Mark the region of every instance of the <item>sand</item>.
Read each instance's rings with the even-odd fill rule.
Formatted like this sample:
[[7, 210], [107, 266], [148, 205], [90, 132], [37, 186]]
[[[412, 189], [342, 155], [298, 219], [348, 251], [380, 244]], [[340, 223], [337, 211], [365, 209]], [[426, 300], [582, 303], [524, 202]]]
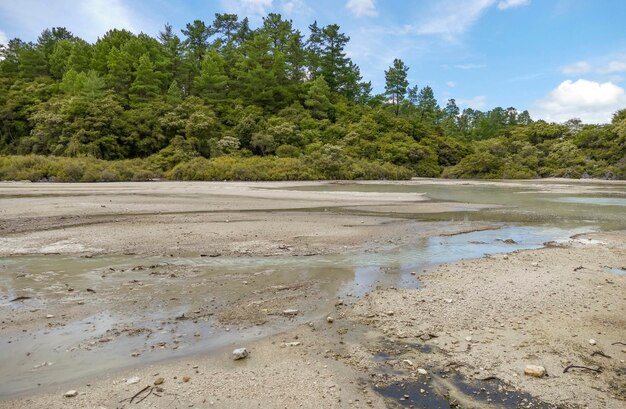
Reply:
[[[422, 407], [437, 391], [466, 407], [494, 407], [458, 392], [457, 376], [479, 388], [501, 388], [529, 393], [531, 404], [566, 407], [615, 408], [624, 406], [626, 346], [614, 343], [626, 343], [626, 277], [607, 272], [606, 266], [626, 266], [626, 235], [622, 232], [587, 235], [559, 245], [437, 266], [419, 275], [420, 289], [380, 287], [363, 296], [337, 300], [338, 283], [325, 274], [313, 275], [296, 284], [258, 268], [204, 280], [191, 268], [158, 264], [144, 269], [111, 271], [107, 285], [90, 295], [82, 287], [47, 301], [43, 307], [2, 311], [2, 332], [22, 341], [28, 351], [26, 334], [56, 323], [62, 327], [103, 310], [142, 316], [153, 311], [156, 301], [165, 314], [164, 325], [177, 325], [175, 312], [184, 304], [199, 322], [210, 316], [222, 329], [261, 329], [258, 334], [202, 350], [203, 334], [193, 353], [165, 360], [143, 361], [146, 351], [130, 365], [98, 370], [97, 366], [82, 378], [48, 385], [0, 398], [0, 408], [235, 407], [289, 408], [294, 407], [387, 407], [401, 404]], [[484, 205], [434, 202], [420, 194], [294, 191], [283, 188], [312, 183], [186, 183], [158, 182], [106, 184], [0, 183], [0, 256], [49, 254], [97, 259], [105, 256], [250, 258], [268, 256], [294, 259], [365, 251], [377, 253], [394, 246], [411, 245], [421, 238], [497, 227], [485, 222], [424, 222], [405, 215], [454, 211], [476, 211], [490, 206], [487, 198]], [[587, 192], [615, 186], [553, 181], [520, 183], [546, 192]], [[425, 385], [421, 396], [386, 398], [376, 391], [394, 385]], [[544, 365], [549, 376], [537, 379], [522, 374], [527, 364]], [[232, 361], [231, 349], [241, 346], [252, 352], [246, 360]], [[191, 307], [174, 294], [189, 283]], [[132, 396], [162, 376], [164, 384], [147, 390], [130, 402]], [[601, 374], [580, 368], [562, 373], [570, 363], [601, 370]], [[289, 319], [280, 312], [297, 307], [299, 316]], [[404, 183], [421, 184], [468, 182], [419, 180]], [[202, 295], [218, 288], [225, 290], [213, 293], [210, 304]], [[63, 397], [67, 390], [77, 390], [77, 397]], [[83, 353], [101, 354], [96, 347]], [[123, 335], [107, 334], [112, 341]], [[135, 376], [139, 383], [126, 383]]]

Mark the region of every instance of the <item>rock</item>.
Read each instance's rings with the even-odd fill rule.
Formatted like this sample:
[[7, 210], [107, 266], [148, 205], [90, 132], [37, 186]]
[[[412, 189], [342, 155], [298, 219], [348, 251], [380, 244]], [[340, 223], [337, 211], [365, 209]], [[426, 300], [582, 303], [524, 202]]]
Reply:
[[70, 390], [66, 392], [65, 391], [64, 397], [68, 398], [77, 396], [78, 394], [79, 393], [75, 390]]
[[128, 378], [126, 381], [127, 384], [136, 384], [140, 382], [140, 378], [138, 377], [130, 377], [132, 378]]
[[51, 319], [49, 318], [54, 318], [55, 316], [51, 314], [48, 314], [47, 313], [46, 318]]
[[328, 316], [326, 319], [326, 320], [328, 323], [332, 323], [334, 322], [334, 318], [332, 316]]
[[536, 365], [526, 365], [525, 369], [524, 370], [524, 374], [530, 376], [541, 378], [541, 377], [545, 376], [546, 372], [546, 370], [544, 367]]
[[282, 344], [289, 347], [293, 347], [301, 345], [301, 342], [289, 342], [287, 343]]
[[240, 348], [233, 350], [232, 357], [233, 355], [233, 360], [239, 360], [247, 358], [249, 354], [249, 351], [245, 348]]
[[386, 315], [391, 316], [393, 316], [395, 312], [393, 311], [388, 311], [387, 310]]
[[597, 342], [595, 341], [597, 340], [591, 339], [589, 341], [590, 346], [591, 345], [596, 345]]
[[191, 378], [188, 376], [183, 376], [182, 381], [185, 383], [189, 382]]
[[466, 338], [465, 336], [465, 339], [467, 342], [471, 342], [472, 341], [472, 337], [471, 336], [467, 336]]
[[423, 334], [419, 336], [422, 341], [429, 341], [431, 338], [432, 337], [428, 334]]
[[159, 385], [163, 384], [165, 379], [162, 377], [157, 378], [154, 382], [154, 385]]
[[509, 238], [510, 239], [507, 239], [503, 240], [503, 243], [508, 244], [516, 244], [518, 243], [514, 240]]
[[426, 375], [429, 373], [423, 368], [418, 368], [417, 371], [420, 375]]
[[295, 309], [287, 309], [282, 312], [282, 314], [288, 316], [294, 316], [298, 314], [299, 312], [299, 310]]
[[410, 366], [413, 366], [414, 365], [412, 361], [408, 359], [405, 359], [402, 361]]

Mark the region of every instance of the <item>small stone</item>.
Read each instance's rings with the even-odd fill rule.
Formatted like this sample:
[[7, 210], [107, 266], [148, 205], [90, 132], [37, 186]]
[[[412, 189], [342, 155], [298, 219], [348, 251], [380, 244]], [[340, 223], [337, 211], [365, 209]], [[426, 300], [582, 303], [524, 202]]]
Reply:
[[287, 309], [282, 312], [282, 314], [288, 316], [294, 316], [298, 314], [299, 312], [299, 310], [295, 309]]
[[157, 378], [154, 382], [154, 385], [159, 385], [163, 384], [165, 379], [162, 377]]
[[65, 391], [64, 397], [68, 398], [77, 396], [78, 394], [79, 393], [75, 390], [70, 390], [66, 392]]
[[284, 343], [284, 345], [289, 347], [293, 347], [301, 345], [301, 342], [287, 342], [289, 343]]
[[137, 357], [141, 354], [137, 352], [133, 352], [132, 354], [131, 352], [131, 357]]
[[328, 323], [332, 323], [334, 322], [334, 318], [332, 316], [328, 316], [326, 319], [326, 320]]
[[245, 348], [240, 348], [233, 350], [232, 356], [233, 354], [233, 360], [239, 360], [247, 358], [249, 354], [249, 351]]
[[46, 318], [51, 319], [49, 318], [54, 318], [55, 316], [51, 314], [48, 314], [47, 313]]
[[467, 336], [466, 338], [465, 336], [465, 339], [467, 342], [471, 342], [472, 341], [472, 337], [471, 336]]
[[415, 271], [412, 271], [410, 274], [414, 276], [417, 274]]
[[185, 383], [189, 382], [191, 378], [188, 376], [183, 376], [182, 381]]
[[527, 375], [540, 378], [544, 376], [546, 374], [546, 370], [544, 367], [536, 365], [526, 365], [524, 372], [525, 375]]
[[427, 370], [426, 370], [423, 368], [418, 368], [417, 371], [420, 375], [426, 375], [428, 374]]
[[130, 377], [132, 378], [128, 378], [126, 381], [127, 384], [136, 384], [140, 382], [140, 378], [138, 377]]
[[446, 303], [451, 303], [454, 301], [451, 299], [446, 299], [446, 301], [445, 299]]
[[597, 342], [595, 341], [597, 340], [591, 339], [589, 341], [590, 346], [591, 345], [596, 345]]
[[393, 316], [395, 312], [393, 311], [388, 311], [385, 313], [389, 316]]
[[408, 359], [405, 359], [402, 361], [410, 366], [413, 366], [414, 365], [412, 361]]

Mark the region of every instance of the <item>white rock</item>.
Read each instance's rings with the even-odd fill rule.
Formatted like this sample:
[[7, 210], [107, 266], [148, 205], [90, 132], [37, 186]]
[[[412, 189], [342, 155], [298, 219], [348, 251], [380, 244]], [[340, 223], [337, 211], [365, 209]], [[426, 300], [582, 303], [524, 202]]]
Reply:
[[596, 345], [597, 342], [595, 341], [597, 340], [591, 339], [589, 341], [590, 346], [591, 345]]
[[233, 360], [239, 360], [247, 358], [249, 354], [249, 351], [245, 348], [240, 348], [233, 350], [232, 356], [233, 354]]
[[527, 375], [540, 378], [544, 376], [546, 374], [546, 370], [544, 367], [536, 365], [527, 365], [524, 371], [525, 375]]
[[334, 322], [334, 318], [332, 316], [328, 316], [326, 319], [326, 320], [328, 323], [332, 323]]
[[301, 345], [301, 342], [287, 342], [289, 343], [284, 343], [284, 345], [289, 347], [293, 347]]
[[48, 314], [47, 313], [46, 318], [51, 319], [49, 318], [54, 318], [55, 316], [51, 314]]
[[130, 377], [132, 378], [128, 378], [126, 381], [127, 384], [136, 384], [140, 382], [140, 378], [138, 377]]
[[299, 310], [295, 309], [287, 309], [283, 311], [283, 315], [292, 316], [294, 316], [298, 314], [299, 312]]
[[423, 368], [418, 368], [417, 371], [420, 375], [426, 375], [429, 373]]
[[74, 397], [78, 395], [78, 392], [75, 390], [68, 390], [64, 395], [64, 397]]
[[472, 341], [472, 337], [471, 336], [467, 336], [466, 338], [465, 336], [465, 339], [467, 342], [471, 342]]

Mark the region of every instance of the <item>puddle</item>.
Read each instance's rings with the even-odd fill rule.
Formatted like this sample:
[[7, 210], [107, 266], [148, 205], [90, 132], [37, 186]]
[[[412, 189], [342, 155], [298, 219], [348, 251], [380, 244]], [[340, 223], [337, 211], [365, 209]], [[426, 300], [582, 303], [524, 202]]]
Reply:
[[551, 408], [556, 407], [537, 400], [529, 394], [522, 392], [510, 391], [497, 381], [485, 381], [469, 382], [463, 379], [459, 374], [449, 379], [445, 379], [435, 376], [430, 380], [426, 380], [407, 383], [396, 383], [383, 387], [375, 387], [375, 390], [383, 396], [394, 401], [397, 406], [436, 409], [444, 409], [464, 407], [530, 408]]
[[[378, 286], [419, 287], [419, 272], [432, 265], [516, 250], [538, 248], [546, 241], [562, 239], [588, 229], [565, 229], [543, 226], [507, 226], [500, 229], [418, 239], [416, 244], [397, 247], [390, 246], [379, 252], [358, 252], [327, 256], [295, 257], [190, 257], [172, 258], [127, 256], [86, 258], [57, 255], [0, 257], [0, 304], [3, 320], [11, 314], [34, 311], [44, 317], [48, 309], [61, 308], [71, 311], [79, 307], [98, 312], [77, 319], [57, 317], [45, 321], [39, 327], [24, 333], [18, 328], [1, 333], [0, 397], [27, 391], [37, 387], [54, 385], [105, 371], [215, 350], [238, 342], [276, 333], [311, 320], [322, 319], [331, 309], [337, 296], [348, 303]], [[308, 303], [297, 317], [289, 319], [261, 314], [263, 299], [280, 298], [284, 294]], [[237, 311], [249, 304], [258, 321], [238, 322]], [[218, 323], [215, 315], [225, 309], [234, 316], [232, 324]], [[11, 301], [18, 297], [31, 297], [18, 301]]]
[[613, 274], [620, 275], [626, 275], [626, 267], [605, 267], [606, 271]]
[[607, 206], [626, 206], [626, 198], [599, 197], [560, 197], [562, 198], [551, 199], [547, 199], [548, 201], [566, 203], [570, 203], [586, 205]]

